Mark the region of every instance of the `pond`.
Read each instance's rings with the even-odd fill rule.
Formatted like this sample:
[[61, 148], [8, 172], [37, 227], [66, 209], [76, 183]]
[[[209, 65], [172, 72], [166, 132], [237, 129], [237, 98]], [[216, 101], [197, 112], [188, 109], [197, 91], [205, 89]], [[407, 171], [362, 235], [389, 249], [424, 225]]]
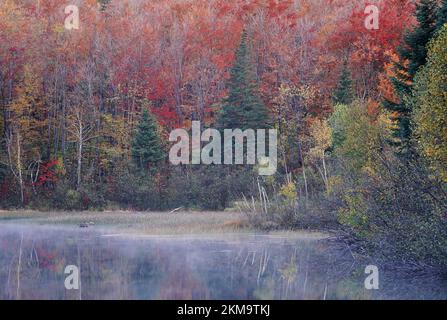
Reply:
[[[357, 261], [347, 247], [305, 236], [280, 236], [231, 234], [211, 236], [136, 236], [113, 234], [104, 229], [89, 228], [59, 227], [26, 224], [2, 223], [0, 227], [0, 299], [236, 299], [447, 299], [447, 282], [440, 278], [399, 273], [379, 270], [379, 290], [365, 290], [365, 264]], [[66, 289], [66, 280], [70, 273], [65, 273], [67, 266], [76, 266], [80, 274], [78, 289]]]

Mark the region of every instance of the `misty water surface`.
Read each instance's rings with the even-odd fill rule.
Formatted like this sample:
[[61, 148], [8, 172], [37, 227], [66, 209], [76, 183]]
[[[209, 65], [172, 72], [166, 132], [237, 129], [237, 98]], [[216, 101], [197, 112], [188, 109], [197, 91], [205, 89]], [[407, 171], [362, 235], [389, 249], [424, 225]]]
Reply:
[[[91, 227], [87, 229], [8, 224], [0, 224], [0, 299], [406, 299], [410, 298], [431, 299], [447, 299], [447, 284], [444, 280], [432, 277], [385, 272], [380, 272], [380, 290], [371, 290], [364, 289], [364, 265], [355, 261], [349, 249], [341, 245], [330, 244], [326, 241], [299, 237], [288, 237], [253, 235], [150, 237], [137, 237], [114, 235]], [[64, 284], [65, 277], [64, 270], [67, 265], [77, 265], [81, 271], [80, 290], [66, 290]]]

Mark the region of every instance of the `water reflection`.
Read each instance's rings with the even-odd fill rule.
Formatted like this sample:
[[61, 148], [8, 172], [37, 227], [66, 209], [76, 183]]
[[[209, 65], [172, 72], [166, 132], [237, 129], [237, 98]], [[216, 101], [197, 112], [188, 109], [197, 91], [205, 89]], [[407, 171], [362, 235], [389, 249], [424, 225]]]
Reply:
[[[447, 283], [440, 279], [412, 277], [386, 273], [380, 276], [380, 290], [364, 290], [364, 266], [356, 264], [349, 250], [326, 242], [307, 239], [258, 236], [182, 237], [128, 237], [108, 235], [88, 229], [84, 230], [30, 226], [0, 225], [0, 299], [409, 299], [447, 299]], [[80, 290], [66, 290], [64, 284], [65, 277], [64, 270], [67, 265], [77, 265], [81, 272]]]

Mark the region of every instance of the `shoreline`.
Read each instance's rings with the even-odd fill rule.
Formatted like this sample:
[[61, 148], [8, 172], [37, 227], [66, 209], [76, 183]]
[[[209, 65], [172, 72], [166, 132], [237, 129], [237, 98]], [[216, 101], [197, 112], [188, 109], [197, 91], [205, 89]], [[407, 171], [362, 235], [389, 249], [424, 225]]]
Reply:
[[119, 236], [136, 236], [140, 237], [153, 236], [202, 236], [206, 237], [248, 235], [266, 236], [284, 238], [302, 238], [314, 240], [321, 240], [329, 238], [331, 233], [320, 230], [277, 230], [267, 231], [254, 228], [249, 226], [247, 217], [241, 213], [233, 211], [179, 211], [175, 213], [161, 212], [115, 211], [83, 211], [79, 212], [59, 211], [48, 212], [28, 210], [0, 210], [0, 224], [7, 225], [60, 227], [67, 227], [72, 229], [100, 231]]

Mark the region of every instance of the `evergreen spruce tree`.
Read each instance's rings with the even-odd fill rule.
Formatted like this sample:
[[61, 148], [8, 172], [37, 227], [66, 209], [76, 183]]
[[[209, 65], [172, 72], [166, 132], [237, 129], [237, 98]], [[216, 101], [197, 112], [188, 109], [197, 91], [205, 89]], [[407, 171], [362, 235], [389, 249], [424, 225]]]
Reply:
[[97, 0], [99, 5], [100, 5], [100, 9], [101, 11], [105, 11], [105, 10], [110, 2], [112, 1], [110, 0]]
[[342, 71], [338, 85], [335, 90], [333, 96], [333, 102], [335, 105], [339, 104], [348, 105], [352, 103], [353, 99], [352, 82], [350, 73], [346, 65], [345, 65]]
[[227, 85], [229, 91], [229, 95], [224, 101], [223, 107], [218, 117], [218, 126], [222, 129], [230, 129], [239, 128], [243, 130], [248, 129], [265, 129], [270, 127], [270, 121], [268, 111], [259, 95], [258, 86], [250, 57], [250, 52], [248, 46], [247, 35], [244, 31], [241, 42], [236, 54], [236, 60], [230, 72], [230, 79]]
[[411, 133], [410, 123], [411, 105], [408, 101], [408, 97], [411, 95], [413, 79], [420, 67], [426, 63], [427, 53], [427, 44], [433, 36], [436, 30], [437, 12], [437, 5], [436, 1], [430, 0], [421, 0], [416, 7], [416, 16], [418, 24], [412, 32], [408, 33], [405, 37], [404, 45], [397, 50], [400, 57], [400, 61], [408, 61], [408, 65], [395, 63], [396, 75], [391, 80], [397, 95], [400, 100], [398, 103], [386, 100], [384, 103], [385, 108], [398, 114], [397, 120], [398, 122], [398, 127], [395, 133], [395, 136], [402, 151], [408, 151], [408, 144]]
[[146, 168], [150, 165], [154, 165], [164, 158], [165, 154], [158, 134], [157, 123], [153, 116], [146, 110], [144, 110], [140, 123], [138, 124], [132, 146], [132, 155], [136, 164], [141, 168]]

